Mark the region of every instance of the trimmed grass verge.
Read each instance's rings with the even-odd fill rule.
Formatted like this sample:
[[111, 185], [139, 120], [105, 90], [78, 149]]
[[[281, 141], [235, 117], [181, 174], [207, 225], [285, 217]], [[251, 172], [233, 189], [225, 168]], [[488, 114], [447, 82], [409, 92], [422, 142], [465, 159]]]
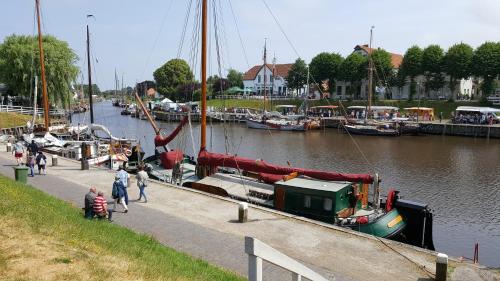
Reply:
[[[455, 110], [459, 106], [483, 106], [478, 102], [460, 102], [438, 101], [433, 101], [423, 100], [419, 102], [415, 101], [383, 100], [385, 101], [377, 101], [373, 103], [373, 105], [388, 106], [395, 106], [400, 108], [400, 111], [404, 111], [404, 108], [420, 106], [421, 107], [433, 107], [437, 118], [439, 112], [443, 112], [444, 119], [449, 119], [451, 116], [451, 112]], [[246, 107], [259, 109], [263, 108], [263, 100], [251, 100], [229, 99], [228, 100], [212, 99], [207, 102], [208, 106], [212, 106], [218, 108], [227, 107], [225, 108], [238, 107]], [[315, 100], [313, 101], [309, 101], [309, 106], [328, 105], [339, 105], [339, 101], [325, 100]], [[280, 104], [290, 104], [299, 106], [304, 100], [293, 99], [291, 100], [286, 100], [272, 101], [273, 107]], [[366, 101], [345, 101], [341, 103], [346, 107], [353, 105], [366, 105]]]
[[31, 120], [32, 116], [15, 113], [9, 112], [0, 112], [0, 128], [8, 128], [20, 126], [26, 126], [27, 121]]
[[103, 221], [91, 221], [84, 219], [81, 210], [63, 201], [50, 196], [30, 186], [19, 183], [0, 175], [0, 239], [0, 279], [5, 280], [71, 280], [245, 280], [234, 273], [218, 268], [203, 261], [178, 252], [162, 245], [152, 237], [138, 234], [128, 229]]

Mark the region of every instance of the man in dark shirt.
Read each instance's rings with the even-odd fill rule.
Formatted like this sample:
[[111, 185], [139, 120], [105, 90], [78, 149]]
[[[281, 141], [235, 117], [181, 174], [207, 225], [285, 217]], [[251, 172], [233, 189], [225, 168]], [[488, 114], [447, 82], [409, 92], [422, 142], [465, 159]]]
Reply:
[[95, 187], [91, 187], [89, 191], [85, 196], [84, 205], [85, 203], [85, 218], [90, 219], [92, 219], [94, 216], [93, 208], [95, 197], [96, 199], [96, 189]]
[[32, 154], [36, 156], [38, 153], [38, 147], [34, 140], [32, 140], [28, 147], [28, 151], [32, 153]]

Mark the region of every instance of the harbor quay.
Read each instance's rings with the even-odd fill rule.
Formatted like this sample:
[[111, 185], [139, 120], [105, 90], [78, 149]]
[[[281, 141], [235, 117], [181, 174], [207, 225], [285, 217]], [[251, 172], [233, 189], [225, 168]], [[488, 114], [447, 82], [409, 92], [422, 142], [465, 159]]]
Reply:
[[[352, 231], [250, 204], [247, 223], [238, 223], [238, 201], [229, 199], [159, 182], [152, 182], [148, 187], [148, 204], [142, 204], [132, 200], [127, 214], [118, 213], [114, 215], [115, 223], [139, 232], [149, 234], [163, 244], [245, 276], [248, 271], [248, 258], [244, 250], [244, 236], [254, 237], [314, 270], [329, 280], [434, 280], [437, 252], [426, 250]], [[47, 175], [27, 179], [29, 184], [51, 195], [69, 202], [78, 207], [82, 207], [84, 196], [90, 186], [94, 186], [109, 199], [115, 171], [99, 167], [92, 167], [88, 170], [80, 170], [80, 162], [59, 157], [58, 166], [48, 166]], [[499, 280], [499, 273], [482, 266], [463, 262], [455, 258], [449, 258], [449, 280]], [[14, 157], [6, 151], [6, 146], [0, 146], [0, 173], [13, 178]], [[264, 263], [265, 280], [291, 280], [291, 274], [269, 263]], [[137, 191], [133, 182], [129, 191], [129, 197], [134, 199]]]

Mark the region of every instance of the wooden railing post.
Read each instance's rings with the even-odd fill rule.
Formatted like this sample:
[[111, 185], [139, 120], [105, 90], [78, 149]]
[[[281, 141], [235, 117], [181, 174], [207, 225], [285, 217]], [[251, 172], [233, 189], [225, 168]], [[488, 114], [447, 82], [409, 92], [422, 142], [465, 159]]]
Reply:
[[262, 281], [262, 259], [259, 257], [253, 255], [249, 255], [248, 263], [249, 268], [248, 269], [248, 273], [249, 281]]

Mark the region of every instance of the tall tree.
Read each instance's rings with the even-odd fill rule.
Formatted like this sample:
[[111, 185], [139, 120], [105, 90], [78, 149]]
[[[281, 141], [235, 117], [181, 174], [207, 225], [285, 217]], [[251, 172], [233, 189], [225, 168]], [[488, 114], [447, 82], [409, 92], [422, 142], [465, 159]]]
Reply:
[[442, 88], [445, 83], [444, 78], [442, 73], [443, 69], [443, 65], [444, 53], [443, 49], [437, 45], [430, 45], [423, 50], [422, 61], [422, 71], [426, 78], [425, 87], [427, 96], [429, 95], [428, 90], [438, 90]]
[[[40, 76], [40, 65], [38, 43], [38, 37], [32, 36], [26, 36], [12, 35], [5, 38], [4, 41], [0, 46], [0, 80], [4, 82], [15, 93], [21, 96], [29, 98], [32, 93], [30, 91], [33, 87], [34, 75]], [[55, 36], [46, 35], [42, 37], [45, 57], [45, 68], [49, 101], [50, 105], [58, 105], [67, 106], [72, 95], [70, 88], [70, 84], [75, 81], [79, 71], [78, 67], [75, 65], [78, 59], [77, 55], [69, 47], [67, 42], [58, 40]], [[39, 90], [41, 87], [41, 79], [39, 79], [39, 86]]]
[[444, 71], [449, 77], [449, 87], [452, 94], [451, 99], [456, 99], [456, 86], [458, 80], [467, 78], [471, 76], [471, 68], [473, 53], [473, 49], [468, 44], [463, 43], [453, 45], [449, 48], [444, 57], [443, 62]]
[[335, 85], [335, 81], [338, 77], [338, 71], [343, 59], [341, 55], [334, 53], [330, 53], [324, 52], [317, 55], [311, 60], [310, 67], [310, 73], [316, 82], [317, 83], [321, 84], [321, 80], [322, 81], [328, 80], [329, 88], [333, 89]]
[[361, 80], [365, 77], [367, 72], [366, 67], [368, 58], [358, 53], [352, 53], [342, 62], [339, 68], [339, 72], [338, 79], [346, 82], [350, 82], [350, 86], [348, 92], [349, 95], [354, 98], [358, 98], [358, 89], [361, 83]]
[[298, 90], [303, 87], [307, 82], [307, 66], [304, 60], [298, 58], [291, 67], [288, 74], [287, 81], [288, 87], [292, 89]]
[[154, 71], [153, 75], [157, 85], [157, 91], [161, 94], [171, 97], [174, 97], [176, 93], [178, 87], [181, 85], [187, 84], [193, 81], [193, 74], [187, 62], [181, 59], [172, 59]]
[[494, 83], [495, 79], [500, 75], [500, 42], [485, 42], [475, 50], [474, 54], [472, 58], [472, 71], [475, 76], [483, 78], [483, 82], [481, 88], [485, 96], [488, 96], [494, 93], [495, 88]]
[[423, 53], [422, 49], [417, 46], [411, 46], [406, 52], [403, 58], [401, 67], [406, 76], [410, 78], [410, 91], [409, 100], [413, 100], [416, 90], [415, 79], [417, 76], [422, 74], [422, 61]]
[[238, 70], [233, 69], [229, 69], [227, 76], [227, 79], [231, 87], [236, 87], [243, 88], [243, 73], [236, 71]]

